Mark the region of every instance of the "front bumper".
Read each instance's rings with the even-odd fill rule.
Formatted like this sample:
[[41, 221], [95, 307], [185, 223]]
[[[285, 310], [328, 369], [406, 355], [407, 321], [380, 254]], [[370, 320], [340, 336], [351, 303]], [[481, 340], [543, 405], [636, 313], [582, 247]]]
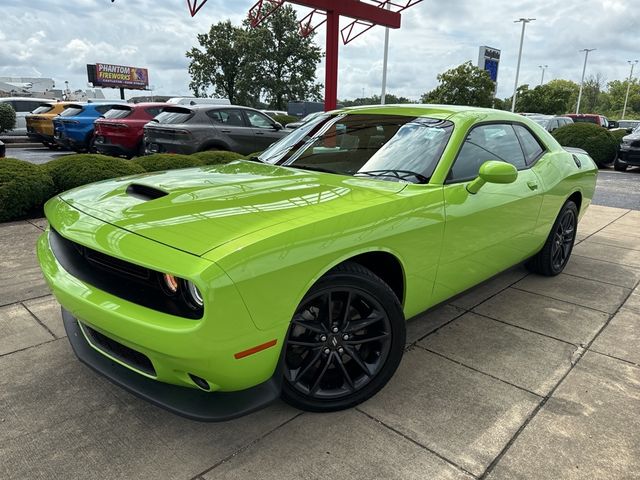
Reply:
[[62, 307], [62, 313], [65, 330], [74, 352], [79, 360], [117, 385], [149, 402], [179, 415], [198, 421], [215, 422], [228, 420], [242, 416], [265, 407], [279, 398], [281, 387], [281, 375], [275, 375], [267, 381], [248, 389], [236, 392], [221, 392], [209, 393], [185, 387], [162, 383], [138, 374], [103, 355], [90, 345], [79, 326], [78, 320]]
[[620, 152], [619, 161], [622, 161], [622, 163], [633, 166], [640, 166], [640, 148], [634, 147], [628, 147], [625, 149], [621, 148]]

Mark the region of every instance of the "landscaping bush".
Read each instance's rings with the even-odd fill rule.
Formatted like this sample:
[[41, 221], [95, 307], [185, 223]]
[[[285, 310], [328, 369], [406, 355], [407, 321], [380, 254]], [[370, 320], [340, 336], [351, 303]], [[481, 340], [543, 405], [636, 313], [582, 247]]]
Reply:
[[299, 120], [298, 117], [289, 115], [273, 115], [272, 119], [280, 123], [284, 126], [289, 123], [297, 122]]
[[196, 158], [203, 162], [203, 164], [207, 165], [211, 165], [228, 163], [232, 161], [245, 158], [243, 155], [235, 152], [210, 150], [196, 153], [190, 156]]
[[144, 173], [145, 169], [135, 163], [122, 159], [96, 154], [74, 154], [60, 157], [41, 166], [49, 173], [53, 180], [57, 193], [61, 192], [86, 184], [102, 180], [118, 177], [140, 173]]
[[146, 172], [151, 172], [175, 169], [195, 167], [203, 165], [203, 161], [194, 155], [166, 154], [153, 154], [147, 156], [137, 157], [132, 160], [132, 163], [142, 167]]
[[588, 152], [595, 162], [600, 166], [610, 164], [614, 159], [617, 153], [618, 140], [607, 130], [597, 125], [588, 123], [576, 123], [561, 127], [551, 133], [562, 146], [566, 146], [580, 148]]
[[628, 135], [628, 132], [624, 129], [620, 129], [618, 130], [612, 130], [608, 132], [615, 138], [615, 140], [617, 145], [620, 145], [624, 136]]
[[8, 103], [0, 103], [0, 133], [6, 131], [11, 130], [15, 127], [16, 119], [16, 114], [12, 106]]
[[46, 171], [38, 166], [24, 161], [10, 158], [0, 159], [0, 222], [16, 219], [35, 213], [47, 199], [54, 195], [55, 191], [53, 181]]

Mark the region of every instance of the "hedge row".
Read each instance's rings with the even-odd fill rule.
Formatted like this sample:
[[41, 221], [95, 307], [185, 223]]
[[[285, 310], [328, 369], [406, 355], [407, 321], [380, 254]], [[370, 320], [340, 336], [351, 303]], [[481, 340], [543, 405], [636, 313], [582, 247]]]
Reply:
[[0, 222], [41, 215], [44, 202], [49, 198], [64, 191], [93, 182], [123, 176], [157, 171], [225, 163], [246, 157], [238, 153], [221, 151], [209, 151], [188, 155], [158, 154], [135, 158], [131, 161], [97, 154], [78, 154], [66, 155], [44, 164], [38, 165], [12, 158], [0, 158]]
[[589, 123], [575, 123], [564, 126], [553, 131], [552, 134], [557, 141], [563, 146], [574, 147], [580, 148], [588, 152], [593, 159], [600, 167], [611, 164], [615, 159], [620, 141], [609, 131], [597, 125]]

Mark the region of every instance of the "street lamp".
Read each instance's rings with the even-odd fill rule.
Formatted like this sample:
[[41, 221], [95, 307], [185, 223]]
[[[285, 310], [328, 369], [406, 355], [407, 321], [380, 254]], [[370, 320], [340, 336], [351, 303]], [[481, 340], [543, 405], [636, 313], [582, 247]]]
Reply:
[[584, 52], [585, 52], [585, 56], [583, 68], [581, 81], [580, 86], [578, 99], [577, 101], [576, 114], [580, 113], [579, 112], [583, 89], [584, 79], [587, 64], [588, 56], [590, 52], [596, 50], [595, 48], [593, 49], [584, 49], [579, 51]]
[[517, 92], [518, 83], [522, 52], [524, 36], [526, 24], [530, 22], [535, 20], [535, 18], [521, 18], [518, 20], [514, 21], [514, 23], [522, 23], [522, 30], [521, 34], [519, 51], [517, 65], [515, 80], [513, 97], [512, 98], [512, 106], [511, 111], [515, 113], [515, 108]]
[[624, 119], [625, 117], [628, 100], [633, 73], [634, 67], [638, 62], [638, 60], [634, 60], [634, 61], [629, 60], [628, 62], [631, 66], [631, 69], [629, 77], [628, 82], [625, 98], [623, 110], [622, 114], [621, 119]]
[[545, 72], [548, 67], [548, 65], [540, 65], [538, 66], [542, 71], [540, 85], [543, 85], [544, 81]]
[[[384, 47], [383, 64], [382, 87], [380, 101], [381, 104], [384, 105], [386, 101], [387, 72], [388, 59], [389, 39], [389, 29], [387, 26], [385, 29]], [[386, 9], [390, 10], [391, 4], [387, 2]]]

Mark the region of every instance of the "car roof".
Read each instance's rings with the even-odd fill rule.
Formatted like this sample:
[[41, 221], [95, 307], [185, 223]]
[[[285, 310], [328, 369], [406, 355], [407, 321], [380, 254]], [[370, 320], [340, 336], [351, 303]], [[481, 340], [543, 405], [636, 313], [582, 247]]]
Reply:
[[438, 119], [447, 119], [455, 115], [466, 114], [486, 114], [493, 120], [516, 121], [521, 121], [526, 117], [506, 111], [488, 108], [453, 105], [429, 104], [392, 104], [388, 105], [374, 105], [351, 107], [335, 110], [332, 112], [379, 114], [404, 115], [418, 117], [428, 117]]
[[15, 101], [35, 101], [45, 103], [55, 103], [56, 99], [47, 98], [31, 97], [0, 97], [0, 102]]

